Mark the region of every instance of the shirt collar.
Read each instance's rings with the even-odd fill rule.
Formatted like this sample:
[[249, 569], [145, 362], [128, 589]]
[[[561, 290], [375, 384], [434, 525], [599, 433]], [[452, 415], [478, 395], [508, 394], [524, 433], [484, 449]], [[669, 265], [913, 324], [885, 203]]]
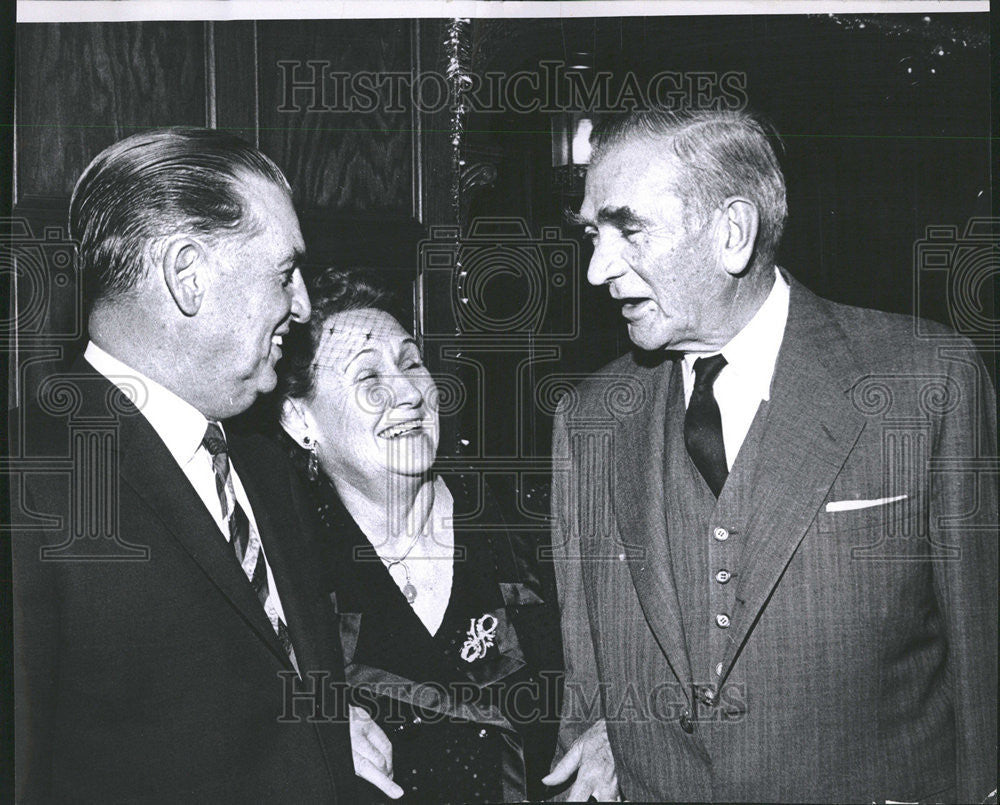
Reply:
[[179, 466], [184, 467], [193, 459], [200, 447], [206, 431], [208, 421], [204, 415], [188, 403], [166, 388], [109, 354], [91, 340], [87, 345], [84, 357], [94, 368], [122, 390], [130, 399], [135, 396], [136, 381], [144, 393], [140, 393], [137, 405], [144, 416], [160, 437]]
[[709, 354], [722, 354], [726, 359], [725, 374], [738, 375], [748, 395], [752, 394], [758, 399], [769, 400], [771, 383], [788, 316], [790, 293], [789, 284], [775, 267], [775, 281], [768, 296], [749, 323], [719, 351], [711, 353], [684, 353], [683, 360], [685, 374], [693, 379], [693, 365], [695, 360]]

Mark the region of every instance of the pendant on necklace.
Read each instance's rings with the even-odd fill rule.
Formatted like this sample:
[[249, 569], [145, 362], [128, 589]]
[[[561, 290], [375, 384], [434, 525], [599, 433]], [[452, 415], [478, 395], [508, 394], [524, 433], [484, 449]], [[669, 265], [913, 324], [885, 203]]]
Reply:
[[404, 560], [410, 549], [400, 559], [390, 560], [386, 560], [383, 556], [382, 560], [386, 565], [387, 570], [391, 573], [393, 567], [401, 567], [405, 574], [405, 584], [402, 586], [401, 591], [408, 603], [412, 605], [417, 596], [417, 589], [411, 582], [409, 569]]

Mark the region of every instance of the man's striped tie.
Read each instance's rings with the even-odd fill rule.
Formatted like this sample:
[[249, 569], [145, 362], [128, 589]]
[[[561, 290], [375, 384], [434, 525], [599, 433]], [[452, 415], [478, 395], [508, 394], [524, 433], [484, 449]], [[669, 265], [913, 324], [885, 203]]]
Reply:
[[270, 593], [267, 577], [267, 565], [256, 530], [250, 528], [249, 520], [236, 498], [230, 470], [228, 446], [220, 425], [214, 422], [209, 422], [202, 444], [212, 457], [217, 491], [222, 508], [223, 517], [227, 520], [231, 544], [238, 562], [242, 568], [279, 639], [298, 673], [298, 666], [286, 624], [268, 604]]

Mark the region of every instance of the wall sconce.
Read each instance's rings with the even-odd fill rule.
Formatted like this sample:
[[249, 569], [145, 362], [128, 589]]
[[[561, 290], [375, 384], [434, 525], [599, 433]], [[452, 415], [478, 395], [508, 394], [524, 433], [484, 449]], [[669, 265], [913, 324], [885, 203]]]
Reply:
[[[584, 110], [572, 110], [555, 113], [551, 119], [552, 147], [552, 163], [555, 187], [561, 192], [571, 195], [582, 195], [587, 166], [590, 160], [590, 146], [589, 139], [593, 124], [592, 112]], [[569, 55], [567, 62], [568, 71], [579, 74], [584, 82], [592, 82], [594, 72], [594, 54], [588, 51], [578, 51]]]
[[564, 192], [575, 195], [582, 195], [586, 170], [590, 160], [590, 146], [589, 139], [593, 122], [588, 112], [559, 112], [552, 117], [552, 164], [556, 188]]

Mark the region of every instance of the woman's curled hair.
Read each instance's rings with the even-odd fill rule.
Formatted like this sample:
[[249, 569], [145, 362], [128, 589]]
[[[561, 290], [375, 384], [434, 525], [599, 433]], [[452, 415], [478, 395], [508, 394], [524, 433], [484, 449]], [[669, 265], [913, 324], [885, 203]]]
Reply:
[[302, 325], [293, 324], [283, 343], [283, 357], [277, 368], [279, 380], [278, 385], [279, 400], [287, 396], [297, 399], [307, 398], [314, 390], [316, 356], [327, 322], [331, 316], [342, 312], [365, 309], [374, 309], [388, 313], [401, 323], [405, 321], [397, 299], [380, 281], [373, 270], [358, 268], [343, 269], [327, 268], [309, 277], [306, 282], [313, 312], [308, 322]]

